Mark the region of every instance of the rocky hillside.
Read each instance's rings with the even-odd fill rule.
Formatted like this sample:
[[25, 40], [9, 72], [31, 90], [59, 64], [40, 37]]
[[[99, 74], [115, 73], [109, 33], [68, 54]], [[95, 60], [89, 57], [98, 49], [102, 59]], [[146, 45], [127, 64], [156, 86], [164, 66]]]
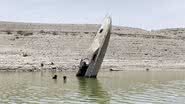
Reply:
[[[0, 22], [0, 70], [29, 70], [31, 71], [41, 69], [63, 70], [68, 69], [77, 69], [80, 59], [83, 55], [86, 50], [90, 45], [100, 25], [92, 24], [42, 24], [22, 23], [4, 22]], [[166, 29], [151, 31], [152, 32], [141, 29], [127, 27], [113, 26], [112, 33], [109, 45], [103, 64], [102, 68], [105, 70], [109, 70], [110, 68], [128, 70], [144, 70], [149, 69], [153, 70], [174, 69], [185, 69], [185, 29], [182, 28], [178, 29]]]

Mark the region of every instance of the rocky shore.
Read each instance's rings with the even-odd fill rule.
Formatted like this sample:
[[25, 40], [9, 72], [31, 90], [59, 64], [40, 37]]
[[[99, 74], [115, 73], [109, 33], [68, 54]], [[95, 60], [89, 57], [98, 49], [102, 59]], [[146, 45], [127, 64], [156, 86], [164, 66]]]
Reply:
[[[100, 25], [92, 24], [46, 24], [26, 23], [4, 22], [0, 22], [0, 70], [5, 71], [26, 71], [53, 70], [77, 70], [79, 62], [85, 51], [91, 44], [96, 32]], [[142, 29], [126, 27], [118, 26], [114, 26], [112, 30], [112, 34], [106, 55], [102, 66], [102, 70], [116, 69], [127, 70], [185, 70], [185, 28], [180, 28], [166, 29], [147, 31]]]

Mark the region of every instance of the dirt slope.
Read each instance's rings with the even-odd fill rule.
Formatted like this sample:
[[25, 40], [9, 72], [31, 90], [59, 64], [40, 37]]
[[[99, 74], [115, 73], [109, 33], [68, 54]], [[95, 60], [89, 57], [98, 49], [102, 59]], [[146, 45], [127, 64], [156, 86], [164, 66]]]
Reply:
[[[85, 51], [90, 45], [100, 25], [92, 24], [40, 24], [24, 23], [4, 22], [0, 22], [0, 70], [26, 70], [30, 71], [42, 69], [50, 69], [54, 70], [57, 69], [61, 70], [68, 69], [77, 69], [80, 59]], [[112, 33], [109, 45], [103, 64], [102, 68], [105, 70], [109, 70], [111, 68], [115, 69], [132, 70], [145, 70], [148, 68], [152, 70], [175, 69], [185, 69], [185, 29], [181, 28], [171, 29], [156, 30], [150, 32], [142, 29], [126, 27], [114, 26], [112, 30]], [[41, 67], [41, 63], [43, 63], [44, 67]]]

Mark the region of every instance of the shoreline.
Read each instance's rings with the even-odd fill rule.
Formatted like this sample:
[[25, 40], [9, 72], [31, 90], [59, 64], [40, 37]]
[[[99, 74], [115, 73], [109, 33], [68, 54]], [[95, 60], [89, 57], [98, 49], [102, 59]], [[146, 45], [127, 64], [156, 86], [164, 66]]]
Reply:
[[[184, 68], [185, 70], [185, 67], [172, 67], [174, 68], [170, 67], [146, 67], [148, 66], [144, 67], [140, 66], [141, 67], [137, 66], [128, 66], [130, 67], [118, 68], [114, 68], [116, 67], [112, 68], [114, 67], [104, 68], [104, 67], [99, 70], [102, 72], [108, 72], [110, 71], [111, 73], [110, 69], [113, 69], [113, 72], [118, 70], [118, 72], [120, 71], [185, 71]], [[1, 66], [0, 71], [1, 72], [40, 72], [44, 71], [55, 72], [64, 72], [62, 71], [67, 72], [65, 71], [70, 72], [77, 72], [78, 70], [78, 68], [74, 69], [76, 68], [62, 68], [56, 67], [40, 68], [42, 67], [38, 68], [34, 67], [26, 68], [22, 67], [16, 68], [2, 68]]]
[[[99, 25], [80, 24], [66, 25], [45, 24], [37, 25], [39, 24], [19, 23], [8, 23], [4, 22], [3, 24], [0, 24], [0, 70], [22, 70], [26, 71], [37, 70], [41, 70], [41, 63], [45, 64], [44, 65], [42, 70], [49, 69], [69, 70], [73, 70], [77, 69], [81, 58], [89, 47], [95, 35]], [[142, 29], [125, 27], [114, 26], [112, 32], [111, 36], [110, 41], [101, 70], [108, 70], [111, 68], [115, 69], [132, 70], [146, 70], [147, 68], [150, 70], [184, 70], [185, 68], [185, 29], [181, 28], [171, 29], [163, 29], [150, 32]], [[55, 65], [50, 65], [52, 61]]]

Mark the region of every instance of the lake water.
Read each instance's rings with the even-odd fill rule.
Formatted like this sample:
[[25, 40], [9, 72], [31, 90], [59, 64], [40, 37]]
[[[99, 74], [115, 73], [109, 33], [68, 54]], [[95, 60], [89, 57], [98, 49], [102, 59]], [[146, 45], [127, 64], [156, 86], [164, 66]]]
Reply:
[[[185, 103], [185, 71], [151, 71], [147, 72], [143, 71], [126, 71], [110, 72], [100, 72], [97, 79], [79, 78], [75, 77], [75, 72], [57, 72], [58, 77], [57, 81], [50, 78], [55, 74], [51, 72], [0, 72], [0, 104], [66, 104], [112, 104], [171, 104], [181, 104]], [[65, 82], [63, 79], [64, 74], [67, 76], [67, 80]]]

